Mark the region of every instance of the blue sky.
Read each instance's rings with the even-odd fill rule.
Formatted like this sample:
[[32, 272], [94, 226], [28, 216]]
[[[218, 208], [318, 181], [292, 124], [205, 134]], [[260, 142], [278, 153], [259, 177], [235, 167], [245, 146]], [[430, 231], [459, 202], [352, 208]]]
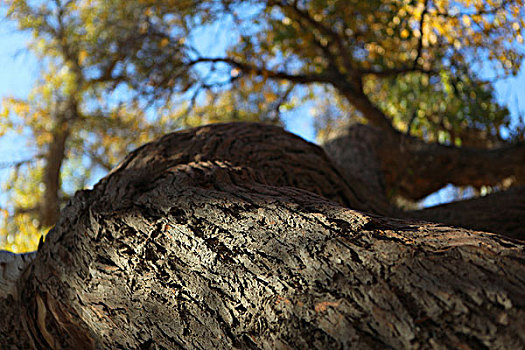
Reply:
[[[18, 32], [10, 22], [0, 21], [0, 100], [5, 97], [11, 96], [23, 98], [27, 96], [35, 79], [38, 75], [38, 61], [29, 53], [25, 49], [29, 38], [28, 34]], [[514, 122], [518, 121], [520, 115], [525, 117], [525, 68], [518, 76], [499, 81], [496, 85], [497, 95], [500, 102], [508, 106], [512, 114]], [[32, 151], [24, 146], [24, 138], [10, 133], [0, 138], [0, 164], [26, 159], [31, 156]], [[312, 119], [309, 115], [309, 109], [305, 106], [286, 116], [287, 129], [310, 141], [315, 141]], [[425, 205], [432, 205], [447, 201], [447, 191], [442, 191], [427, 199]], [[4, 181], [7, 172], [0, 168], [0, 182]], [[0, 208], [5, 197], [0, 192]]]
[[[28, 39], [28, 35], [17, 31], [12, 24], [4, 20], [0, 20], [0, 100], [10, 96], [23, 98], [27, 96], [35, 79], [38, 75], [38, 62], [35, 57], [26, 50]], [[0, 139], [0, 163], [18, 160], [29, 155], [23, 149], [24, 141], [12, 134], [8, 134]], [[0, 18], [4, 14], [0, 12]]]
[[[34, 56], [28, 53], [25, 49], [28, 37], [27, 35], [16, 31], [10, 23], [4, 21], [0, 21], [0, 100], [9, 96], [19, 97], [21, 98], [27, 95], [38, 72], [38, 63]], [[7, 169], [2, 169], [1, 166], [7, 163], [24, 159], [30, 157], [34, 153], [25, 146], [24, 138], [12, 133], [8, 133], [0, 138], [0, 183], [4, 182], [8, 173]], [[6, 198], [0, 191], [0, 208]]]

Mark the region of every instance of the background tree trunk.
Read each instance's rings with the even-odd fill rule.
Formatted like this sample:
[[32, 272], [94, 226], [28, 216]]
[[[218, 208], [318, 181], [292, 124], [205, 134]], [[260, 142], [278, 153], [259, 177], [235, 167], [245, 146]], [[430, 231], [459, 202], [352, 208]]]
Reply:
[[[399, 134], [390, 134], [372, 126], [356, 124], [349, 127], [347, 132], [328, 141], [322, 146], [350, 183], [354, 177], [365, 183], [369, 183], [369, 189], [378, 203], [376, 207], [387, 207], [390, 197], [397, 195], [413, 200], [418, 200], [440, 189], [449, 183], [459, 186], [494, 186], [500, 184], [506, 179], [515, 185], [522, 184], [525, 177], [525, 149], [523, 145], [508, 146], [491, 149], [459, 148], [432, 143], [428, 144], [418, 139]], [[462, 202], [440, 207], [406, 213], [391, 207], [389, 215], [399, 217], [407, 217], [456, 225], [468, 228], [504, 234], [514, 238], [525, 239], [523, 220], [525, 216], [525, 206], [522, 194], [523, 189], [516, 189], [507, 193], [483, 199]]]
[[[389, 133], [374, 127], [360, 124], [355, 124], [350, 126], [346, 133], [332, 140], [328, 140], [324, 146], [328, 153], [339, 166], [345, 167], [352, 173], [358, 173], [364, 171], [360, 168], [365, 165], [367, 160], [372, 160], [372, 164], [379, 163], [368, 172], [375, 170], [374, 177], [380, 177], [385, 191], [395, 193], [412, 200], [419, 200], [450, 183], [459, 186], [472, 186], [477, 187], [498, 185], [507, 179], [514, 185], [524, 184], [525, 174], [525, 144], [508, 145], [490, 149], [482, 148], [457, 147], [425, 142], [419, 139], [398, 133]], [[368, 150], [360, 157], [367, 157], [355, 169], [351, 169], [355, 163], [345, 153], [360, 147]]]
[[45, 159], [46, 163], [43, 181], [45, 189], [40, 207], [40, 227], [49, 227], [55, 224], [58, 219], [60, 211], [60, 202], [61, 172], [62, 164], [66, 156], [66, 144], [69, 134], [69, 130], [67, 123], [59, 123], [52, 133], [52, 139], [49, 145], [48, 152]]
[[45, 158], [46, 163], [44, 171], [43, 182], [45, 186], [45, 190], [40, 205], [40, 227], [51, 227], [57, 222], [60, 212], [60, 208], [63, 203], [61, 196], [61, 176], [62, 166], [67, 156], [67, 150], [66, 146], [68, 141], [73, 123], [79, 119], [78, 103], [72, 96], [67, 100], [57, 104], [56, 119], [55, 124], [51, 132], [51, 140], [49, 143], [47, 154]]
[[405, 213], [406, 217], [437, 222], [491, 232], [497, 232], [516, 239], [525, 240], [525, 187], [515, 187], [508, 190], [473, 199], [454, 202], [424, 209]]
[[[320, 149], [277, 128], [253, 124], [229, 124], [199, 128], [168, 135], [133, 152], [91, 191], [80, 191], [73, 197], [37, 254], [11, 290], [0, 297], [0, 314], [13, 316], [10, 321], [0, 320], [0, 340], [2, 348], [70, 348], [217, 349], [342, 348], [370, 349], [387, 348], [521, 348], [525, 346], [525, 283], [524, 244], [498, 236], [436, 225], [384, 218], [352, 210], [291, 184], [300, 180], [336, 173]], [[308, 156], [296, 150], [314, 147], [312, 166], [304, 163]], [[221, 155], [229, 159], [210, 159]], [[286, 150], [275, 154], [269, 150]]]

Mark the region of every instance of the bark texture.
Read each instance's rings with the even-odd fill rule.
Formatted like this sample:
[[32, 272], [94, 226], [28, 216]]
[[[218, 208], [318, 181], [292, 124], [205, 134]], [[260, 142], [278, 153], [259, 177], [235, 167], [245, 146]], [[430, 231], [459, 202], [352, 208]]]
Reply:
[[[0, 318], [0, 344], [2, 348], [64, 348], [221, 349], [241, 348], [256, 349], [316, 349], [451, 348], [478, 349], [487, 348], [516, 349], [525, 347], [525, 244], [495, 235], [423, 223], [384, 218], [359, 212], [282, 181], [282, 176], [294, 174], [290, 169], [273, 178], [274, 170], [293, 166], [288, 158], [269, 153], [259, 161], [272, 157], [271, 166], [262, 168], [258, 161], [248, 165], [248, 154], [255, 156], [279, 145], [307, 143], [276, 128], [243, 124], [204, 127], [169, 135], [136, 151], [90, 191], [78, 192], [62, 213], [61, 218], [18, 281], [15, 293], [0, 299], [0, 313], [13, 317], [8, 322]], [[274, 137], [247, 138], [255, 129]], [[198, 136], [202, 133], [215, 140], [212, 148]], [[209, 159], [220, 150], [232, 159]], [[326, 171], [319, 162], [313, 173]]]
[[[180, 164], [204, 161], [223, 161], [235, 166], [243, 166], [251, 168], [269, 184], [275, 186], [288, 186], [303, 189], [317, 194], [351, 208], [386, 215], [390, 209], [377, 201], [370, 191], [368, 184], [358, 179], [346, 179], [342, 176], [338, 167], [334, 166], [321, 148], [275, 126], [252, 123], [226, 123], [192, 129], [170, 134], [137, 150], [124, 160], [117, 170], [123, 167], [129, 175], [135, 177], [140, 191], [140, 186], [147, 186], [157, 175], [162, 175], [167, 168]], [[111, 183], [111, 187], [128, 186], [121, 190], [129, 191], [129, 180], [124, 177], [125, 184]], [[111, 181], [118, 181], [113, 177]]]

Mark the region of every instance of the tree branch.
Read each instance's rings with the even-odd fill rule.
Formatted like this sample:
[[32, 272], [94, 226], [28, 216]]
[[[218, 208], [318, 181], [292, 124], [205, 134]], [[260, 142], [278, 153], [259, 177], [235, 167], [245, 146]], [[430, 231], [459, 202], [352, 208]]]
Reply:
[[[414, 200], [419, 200], [449, 184], [460, 186], [472, 186], [476, 187], [501, 185], [503, 181], [508, 181], [513, 185], [525, 185], [525, 144], [512, 145], [491, 149], [483, 149], [468, 147], [458, 147], [433, 143], [427, 143], [420, 139], [399, 133], [389, 133], [370, 126], [359, 125], [352, 126], [347, 134], [331, 142], [331, 152], [336, 155], [341, 154], [335, 146], [348, 148], [349, 146], [365, 142], [372, 151], [371, 160], [362, 161], [361, 165], [372, 164], [372, 160], [379, 159], [380, 166], [378, 170], [385, 186], [385, 193], [397, 195]], [[350, 164], [356, 160], [346, 158], [336, 160], [341, 164]], [[338, 139], [349, 139], [346, 142]]]
[[390, 77], [402, 74], [414, 72], [418, 72], [430, 75], [434, 75], [439, 72], [435, 70], [429, 70], [413, 65], [412, 66], [408, 66], [397, 68], [379, 70], [375, 69], [360, 69], [359, 72], [360, 75], [372, 75], [383, 78]]
[[189, 66], [193, 66], [202, 63], [223, 63], [228, 64], [239, 69], [243, 72], [249, 74], [255, 74], [275, 80], [287, 80], [299, 84], [325, 83], [329, 83], [333, 84], [336, 77], [332, 74], [326, 74], [328, 73], [320, 74], [313, 73], [305, 74], [292, 74], [282, 71], [277, 71], [241, 62], [234, 59], [226, 57], [218, 58], [210, 58], [202, 57], [185, 63]]
[[416, 58], [414, 59], [413, 66], [415, 69], [418, 65], [418, 61], [422, 54], [424, 30], [424, 23], [425, 17], [428, 11], [428, 0], [424, 0], [424, 8], [422, 12], [419, 24], [420, 35], [418, 43], [417, 52]]
[[1, 162], [0, 165], [0, 169], [11, 168], [18, 168], [22, 166], [23, 165], [35, 162], [40, 159], [42, 159], [46, 156], [43, 154], [38, 154], [34, 156], [34, 157], [22, 160], [16, 161]]
[[406, 217], [429, 221], [437, 222], [471, 229], [504, 234], [510, 237], [523, 240], [525, 239], [525, 187], [516, 187], [505, 191], [499, 192], [478, 198], [454, 202], [416, 211], [405, 213]]

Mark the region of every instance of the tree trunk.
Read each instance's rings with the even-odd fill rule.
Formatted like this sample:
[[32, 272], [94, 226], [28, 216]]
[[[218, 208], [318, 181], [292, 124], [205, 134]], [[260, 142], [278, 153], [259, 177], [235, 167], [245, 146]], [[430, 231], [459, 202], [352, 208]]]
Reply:
[[[376, 128], [361, 124], [355, 124], [342, 133], [333, 138], [328, 139], [323, 145], [323, 147], [329, 157], [341, 170], [345, 178], [352, 183], [364, 183], [372, 194], [381, 207], [390, 207], [389, 199], [387, 197], [388, 190], [382, 170], [382, 162], [378, 155], [377, 150], [382, 142], [382, 132]], [[391, 211], [394, 209], [389, 209], [385, 211]]]
[[503, 192], [499, 192], [475, 199], [465, 200], [455, 202], [415, 211], [405, 213], [405, 217], [436, 222], [490, 232], [496, 232], [516, 239], [525, 240], [525, 187], [515, 187]]
[[[235, 348], [268, 349], [309, 348], [315, 349], [452, 348], [523, 348], [525, 344], [525, 284], [524, 243], [494, 235], [375, 216], [352, 210], [292, 184], [310, 188], [315, 181], [337, 174], [320, 149], [275, 127], [252, 124], [228, 124], [199, 128], [168, 135], [131, 153], [121, 164], [89, 191], [79, 191], [70, 202], [34, 258], [22, 273], [0, 297], [0, 317], [0, 344], [2, 348], [56, 348], [228, 349]], [[15, 263], [0, 264], [4, 271]], [[316, 149], [309, 155], [298, 150]], [[333, 197], [348, 200], [352, 198], [341, 195]], [[331, 184], [342, 183], [333, 178]]]
[[67, 123], [60, 123], [53, 132], [47, 155], [43, 181], [44, 181], [45, 189], [40, 208], [40, 226], [45, 227], [49, 227], [53, 225], [57, 222], [60, 211], [60, 197], [59, 197], [61, 185], [61, 168], [65, 157], [66, 147], [66, 143], [69, 133]]
[[[378, 203], [376, 207], [388, 207], [388, 197], [397, 195], [414, 200], [419, 200], [450, 183], [459, 186], [468, 186], [499, 185], [506, 179], [512, 184], [523, 184], [525, 177], [525, 148], [522, 144], [492, 149], [458, 148], [433, 143], [429, 144], [415, 138], [399, 134], [390, 134], [372, 126], [356, 124], [351, 126], [346, 133], [326, 142], [323, 146], [334, 163], [341, 168], [344, 175], [351, 183], [353, 177], [362, 182], [369, 183], [369, 189]], [[503, 234], [516, 238], [525, 239], [522, 219], [525, 215], [525, 208], [517, 193], [512, 192], [505, 196], [506, 200], [499, 196], [479, 201], [469, 201], [437, 209], [429, 209], [420, 212], [404, 213], [393, 208], [388, 215], [400, 217], [410, 217]]]
[[72, 96], [66, 101], [57, 105], [59, 105], [57, 113], [56, 122], [51, 133], [52, 138], [50, 142], [46, 158], [43, 181], [45, 189], [40, 205], [40, 216], [39, 218], [41, 227], [52, 227], [57, 221], [59, 216], [61, 203], [60, 195], [61, 183], [61, 173], [62, 165], [66, 157], [66, 145], [70, 132], [72, 124], [78, 119], [78, 107], [77, 102]]
[[[395, 193], [412, 200], [418, 200], [438, 190], [449, 183], [459, 186], [495, 186], [507, 181], [515, 185], [525, 185], [525, 144], [513, 145], [508, 145], [492, 149], [448, 146], [436, 143], [427, 143], [420, 139], [403, 134], [396, 130], [389, 119], [369, 98], [362, 90], [362, 80], [352, 85], [343, 79], [334, 83], [339, 92], [375, 127], [369, 127], [369, 133], [380, 133], [379, 142], [372, 146], [379, 160], [387, 191]], [[470, 144], [474, 143], [469, 139]]]

